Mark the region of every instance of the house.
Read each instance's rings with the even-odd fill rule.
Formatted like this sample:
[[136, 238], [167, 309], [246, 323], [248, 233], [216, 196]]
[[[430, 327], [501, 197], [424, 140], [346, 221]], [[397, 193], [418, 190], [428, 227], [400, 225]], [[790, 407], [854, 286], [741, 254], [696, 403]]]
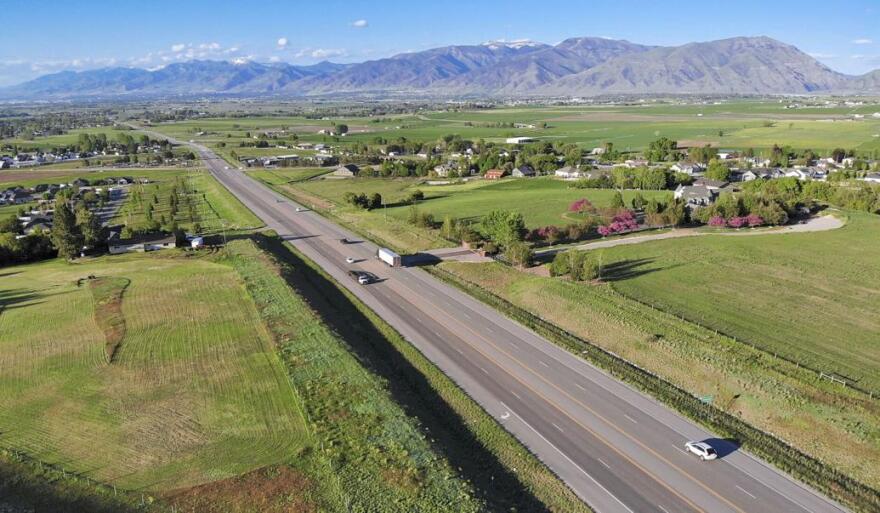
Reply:
[[39, 233], [43, 233], [51, 231], [52, 227], [52, 222], [48, 218], [38, 217], [40, 218], [35, 218], [23, 224], [22, 231], [27, 234]]
[[335, 176], [344, 177], [355, 177], [359, 174], [360, 170], [357, 165], [351, 164], [348, 164], [339, 166], [331, 173]]
[[867, 174], [863, 177], [858, 180], [874, 183], [880, 183], [880, 172], [872, 172]]
[[555, 177], [560, 178], [564, 180], [572, 180], [577, 179], [581, 177], [581, 172], [576, 167], [570, 166], [565, 166], [555, 171], [554, 174]]
[[506, 171], [499, 169], [490, 169], [484, 174], [484, 178], [488, 180], [496, 180], [500, 179], [508, 173]]
[[699, 164], [683, 162], [678, 162], [670, 166], [670, 171], [677, 173], [683, 173], [692, 176], [701, 172], [702, 172], [702, 168]]
[[649, 165], [649, 161], [645, 159], [627, 159], [624, 163], [625, 167], [631, 168], [644, 167]]
[[738, 174], [738, 179], [742, 182], [753, 181], [760, 178], [765, 178], [755, 169], [748, 169]]
[[521, 177], [532, 177], [536, 175], [535, 170], [531, 166], [527, 165], [522, 165], [513, 169], [511, 173], [513, 177], [523, 178]]
[[33, 200], [33, 198], [31, 194], [25, 190], [18, 187], [17, 189], [5, 191], [5, 203], [17, 205], [27, 203]]
[[450, 163], [445, 163], [447, 164], [442, 164], [438, 165], [433, 168], [434, 173], [439, 177], [448, 177], [451, 172], [456, 170], [457, 168], [454, 164]]
[[814, 170], [810, 168], [792, 168], [784, 171], [784, 177], [794, 177], [801, 181], [805, 180], [812, 179], [814, 175]]
[[337, 157], [327, 154], [317, 154], [312, 157], [316, 163], [320, 166], [328, 166], [336, 164], [338, 161]]
[[506, 144], [522, 144], [526, 143], [537, 142], [537, 138], [529, 137], [521, 136], [523, 137], [512, 137], [506, 138]]
[[717, 190], [713, 190], [703, 185], [679, 185], [674, 192], [675, 199], [683, 200], [687, 209], [697, 209], [710, 204], [714, 202], [718, 194]]
[[709, 189], [714, 191], [718, 191], [728, 186], [730, 184], [725, 181], [709, 179], [709, 178], [702, 177], [696, 179], [693, 183], [693, 185], [698, 186], [703, 186]]
[[162, 233], [158, 233], [140, 234], [128, 239], [121, 239], [118, 232], [113, 232], [108, 239], [108, 249], [111, 254], [117, 254], [133, 252], [146, 252], [164, 249], [176, 248], [176, 239], [174, 235], [169, 235]]

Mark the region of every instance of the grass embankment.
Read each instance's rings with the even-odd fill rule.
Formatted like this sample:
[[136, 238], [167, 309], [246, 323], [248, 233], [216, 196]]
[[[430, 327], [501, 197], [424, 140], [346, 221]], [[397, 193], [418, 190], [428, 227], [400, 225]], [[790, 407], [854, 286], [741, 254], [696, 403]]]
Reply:
[[698, 323], [815, 369], [848, 377], [859, 387], [880, 395], [880, 317], [880, 268], [875, 257], [880, 253], [880, 216], [851, 212], [848, 224], [840, 229], [824, 232], [746, 237], [702, 237], [662, 241], [604, 249], [602, 255], [608, 265], [627, 269], [625, 274], [611, 277], [613, 287], [623, 293]]
[[[440, 269], [471, 284], [468, 290], [577, 353], [588, 347], [583, 340], [653, 373], [675, 386], [669, 387], [606, 354], [592, 350], [591, 359], [715, 429], [720, 434], [739, 437], [745, 447], [825, 491], [866, 511], [878, 506], [876, 491], [847, 487], [845, 478], [830, 467], [873, 487], [880, 485], [875, 463], [880, 456], [877, 440], [877, 422], [880, 406], [865, 396], [844, 390], [818, 378], [814, 374], [709, 330], [621, 296], [606, 284], [593, 286], [519, 272], [500, 264], [441, 263]], [[747, 425], [778, 435], [800, 450], [827, 463], [823, 466], [809, 463], [796, 467], [802, 461]], [[712, 395], [714, 408], [703, 408], [695, 396]], [[581, 339], [559, 335], [557, 326]]]
[[[260, 245], [272, 253], [284, 278], [347, 346], [344, 351], [335, 345], [322, 342], [315, 347], [300, 347], [293, 333], [314, 331], [279, 307], [280, 301], [272, 300], [270, 325], [280, 340], [292, 340], [280, 346], [313, 420], [318, 415], [332, 420], [316, 424], [317, 437], [328, 436], [325, 445], [343, 482], [354, 484], [377, 474], [405, 486], [428, 487], [436, 477], [388, 466], [396, 452], [384, 450], [382, 443], [391, 435], [395, 445], [414, 438], [399, 429], [385, 430], [385, 434], [377, 438], [378, 448], [362, 458], [353, 433], [361, 433], [389, 420], [374, 407], [359, 406], [361, 401], [388, 393], [409, 413], [418, 419], [420, 428], [431, 440], [436, 451], [473, 487], [477, 497], [488, 511], [530, 511], [585, 512], [589, 509], [541, 463], [438, 369], [373, 312], [316, 267], [276, 238], [260, 238]], [[342, 379], [337, 373], [316, 371], [295, 377], [304, 364], [317, 365], [326, 360], [343, 362], [356, 359], [380, 376], [382, 386], [387, 392], [377, 394], [369, 383], [365, 385], [352, 378]], [[405, 502], [390, 504], [370, 494], [370, 511], [380, 511], [384, 504], [389, 511], [412, 511]], [[424, 461], [425, 449], [420, 446], [408, 452], [417, 461]], [[448, 510], [460, 510], [471, 504], [463, 499], [461, 503], [446, 504]], [[322, 406], [312, 406], [315, 397]], [[443, 504], [432, 500], [434, 507]]]

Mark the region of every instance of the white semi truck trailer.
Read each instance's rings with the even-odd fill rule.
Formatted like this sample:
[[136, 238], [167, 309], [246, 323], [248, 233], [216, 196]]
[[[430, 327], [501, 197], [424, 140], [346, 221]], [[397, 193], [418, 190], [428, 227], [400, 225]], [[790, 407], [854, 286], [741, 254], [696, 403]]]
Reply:
[[379, 248], [376, 253], [376, 257], [391, 267], [401, 267], [401, 256], [387, 248]]

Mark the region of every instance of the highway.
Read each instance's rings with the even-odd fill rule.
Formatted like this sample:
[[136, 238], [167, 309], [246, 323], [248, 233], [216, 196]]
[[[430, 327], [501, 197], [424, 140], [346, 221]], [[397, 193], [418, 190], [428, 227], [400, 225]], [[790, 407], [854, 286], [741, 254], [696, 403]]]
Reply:
[[[772, 512], [817, 513], [847, 511], [841, 506], [734, 446], [716, 461], [704, 462], [683, 450], [685, 441], [715, 439], [713, 434], [473, 298], [417, 268], [389, 268], [375, 258], [376, 246], [312, 211], [297, 212], [297, 204], [228, 165], [203, 146], [195, 145], [213, 175], [271, 228], [356, 295], [414, 345], [535, 454], [598, 513], [736, 512], [741, 513]], [[346, 274], [351, 268], [375, 273], [382, 281], [362, 286]], [[345, 245], [339, 242], [342, 237], [359, 242]], [[348, 256], [358, 259], [355, 264], [345, 264]]]

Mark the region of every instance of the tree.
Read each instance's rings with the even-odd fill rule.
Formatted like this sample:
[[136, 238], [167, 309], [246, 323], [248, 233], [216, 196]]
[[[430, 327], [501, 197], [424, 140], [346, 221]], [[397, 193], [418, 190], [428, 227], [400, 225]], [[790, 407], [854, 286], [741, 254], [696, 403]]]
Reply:
[[424, 200], [424, 194], [421, 190], [415, 189], [417, 190], [412, 191], [409, 196], [409, 200], [411, 203], [415, 203], [415, 202]]
[[369, 202], [369, 209], [379, 209], [382, 205], [382, 195], [377, 192], [371, 195]]
[[508, 245], [504, 255], [509, 262], [520, 267], [526, 267], [531, 265], [533, 257], [532, 249], [525, 243], [517, 241]]
[[53, 226], [50, 237], [54, 245], [58, 251], [60, 257], [70, 260], [77, 256], [83, 244], [83, 237], [77, 224], [75, 214], [67, 203], [61, 202], [56, 208], [54, 213]]
[[634, 209], [639, 210], [644, 208], [647, 202], [645, 198], [640, 193], [636, 193], [631, 202]]
[[601, 267], [597, 261], [592, 257], [586, 254], [583, 260], [582, 264], [581, 279], [588, 281], [593, 280], [599, 277], [601, 271]]
[[93, 247], [101, 241], [103, 228], [98, 217], [89, 210], [83, 206], [76, 210], [76, 221], [82, 235], [84, 245]]
[[616, 191], [612, 197], [610, 204], [611, 208], [625, 208], [625, 204], [621, 192]]
[[521, 213], [517, 212], [500, 210], [493, 210], [482, 219], [481, 226], [483, 233], [497, 244], [506, 247], [521, 240], [525, 234], [525, 224]]
[[334, 130], [337, 134], [344, 134], [348, 133], [349, 129], [349, 127], [345, 124], [337, 124]]
[[558, 252], [555, 256], [549, 267], [550, 275], [553, 276], [563, 276], [568, 274], [570, 270], [569, 263], [569, 255], [565, 252]]
[[730, 177], [730, 169], [717, 159], [712, 159], [709, 163], [705, 176], [710, 179], [724, 181], [728, 181]]

